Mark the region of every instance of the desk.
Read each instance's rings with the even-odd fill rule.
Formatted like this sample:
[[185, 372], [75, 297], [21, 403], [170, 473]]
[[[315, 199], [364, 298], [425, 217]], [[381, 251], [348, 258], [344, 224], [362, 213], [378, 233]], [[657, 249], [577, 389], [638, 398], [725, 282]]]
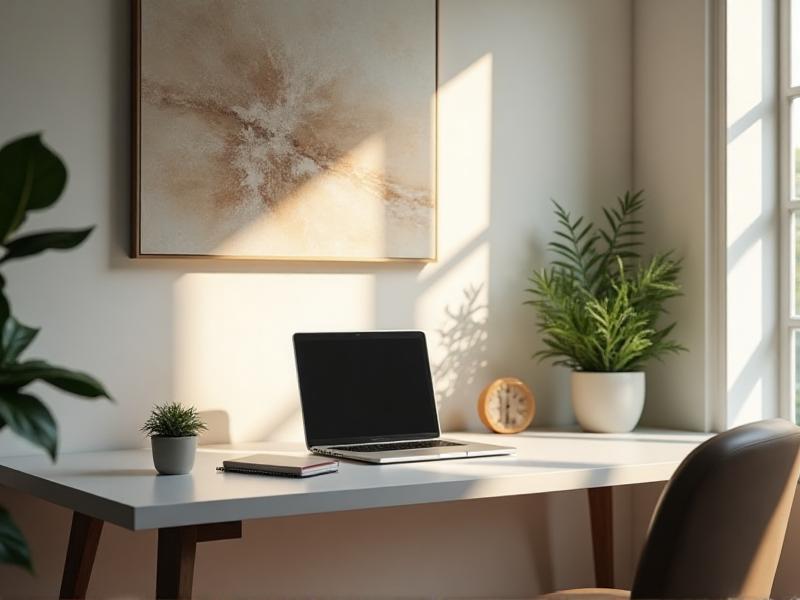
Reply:
[[611, 488], [615, 486], [667, 480], [684, 457], [706, 438], [707, 434], [651, 430], [624, 434], [590, 434], [554, 431], [531, 431], [503, 438], [488, 434], [453, 433], [449, 436], [489, 443], [501, 441], [517, 447], [517, 455], [390, 465], [375, 465], [342, 461], [339, 473], [306, 479], [279, 478], [216, 472], [215, 468], [227, 457], [258, 452], [304, 453], [303, 444], [273, 443], [202, 447], [199, 451], [193, 473], [185, 476], [155, 476], [149, 449], [65, 454], [54, 465], [43, 455], [0, 459], [0, 484], [74, 510], [60, 597], [85, 597], [104, 521], [133, 530], [158, 529], [157, 597], [188, 598], [191, 594], [196, 543], [241, 537], [242, 520], [372, 508], [583, 489], [588, 489], [597, 584], [607, 586], [613, 585]]

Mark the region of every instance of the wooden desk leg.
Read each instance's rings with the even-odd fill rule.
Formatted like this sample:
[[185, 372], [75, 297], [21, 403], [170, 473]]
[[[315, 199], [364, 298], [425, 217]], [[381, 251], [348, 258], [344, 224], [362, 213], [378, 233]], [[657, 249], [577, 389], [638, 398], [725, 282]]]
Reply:
[[191, 599], [197, 538], [197, 526], [184, 526], [186, 527], [163, 528], [158, 531], [157, 575], [156, 579], [156, 598]]
[[241, 521], [165, 528], [158, 529], [158, 548], [156, 586], [156, 599], [190, 599], [192, 594], [193, 577], [197, 543], [219, 540], [241, 538]]
[[602, 588], [613, 588], [614, 584], [613, 543], [613, 506], [612, 487], [601, 487], [599, 488], [588, 488], [588, 492], [593, 549], [596, 586]]
[[103, 526], [103, 521], [74, 511], [73, 515], [59, 597], [63, 599], [78, 599], [85, 598]]

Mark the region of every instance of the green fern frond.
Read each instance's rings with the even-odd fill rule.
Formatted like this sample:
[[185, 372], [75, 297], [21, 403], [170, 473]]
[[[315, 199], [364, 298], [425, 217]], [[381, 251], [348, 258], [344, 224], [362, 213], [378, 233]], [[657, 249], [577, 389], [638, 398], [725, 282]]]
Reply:
[[685, 347], [669, 339], [676, 323], [660, 326], [658, 322], [666, 312], [665, 302], [682, 294], [678, 280], [682, 261], [674, 259], [671, 252], [657, 254], [644, 262], [637, 249], [641, 246], [642, 222], [637, 215], [644, 205], [643, 191], [629, 192], [618, 198], [615, 208], [603, 209], [607, 227], [598, 229], [580, 217], [576, 219], [554, 200], [554, 209], [560, 229], [555, 232], [558, 239], [547, 246], [557, 257], [549, 268], [532, 272], [527, 291], [531, 298], [524, 303], [534, 307], [544, 348], [533, 355], [538, 360], [552, 360], [554, 364], [585, 371], [611, 372], [639, 370], [651, 359], [661, 360], [665, 355], [686, 351]]
[[583, 224], [583, 216], [573, 221], [570, 213], [552, 199], [558, 223], [563, 230], [554, 233], [565, 241], [564, 242], [552, 241], [547, 245], [551, 251], [565, 259], [565, 261], [557, 261], [554, 265], [586, 285], [589, 281], [594, 270], [593, 265], [597, 264], [595, 246], [598, 239], [598, 234], [593, 232], [594, 223]]
[[603, 258], [598, 267], [597, 278], [603, 278], [612, 275], [617, 265], [616, 258], [622, 258], [625, 266], [630, 267], [634, 261], [638, 261], [640, 257], [637, 249], [642, 245], [641, 237], [644, 233], [638, 228], [644, 223], [637, 217], [644, 204], [643, 189], [635, 193], [628, 191], [622, 196], [617, 198], [617, 207], [611, 209], [603, 208], [608, 229], [600, 229], [599, 234], [606, 246], [601, 253]]

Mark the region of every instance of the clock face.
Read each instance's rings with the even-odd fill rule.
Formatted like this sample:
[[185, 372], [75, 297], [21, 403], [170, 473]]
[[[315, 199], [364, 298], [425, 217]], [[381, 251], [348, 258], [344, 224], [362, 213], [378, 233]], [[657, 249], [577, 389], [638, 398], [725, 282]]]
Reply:
[[503, 378], [495, 381], [486, 388], [481, 395], [478, 408], [481, 419], [486, 426], [498, 433], [516, 433], [524, 430], [531, 424], [535, 411], [535, 405], [533, 395], [524, 383], [514, 378]]

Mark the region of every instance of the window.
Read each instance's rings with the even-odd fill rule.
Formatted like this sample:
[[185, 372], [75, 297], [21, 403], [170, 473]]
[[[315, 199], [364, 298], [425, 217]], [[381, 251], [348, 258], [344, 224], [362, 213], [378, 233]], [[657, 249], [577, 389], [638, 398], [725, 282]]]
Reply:
[[781, 0], [780, 29], [780, 52], [779, 56], [780, 74], [780, 155], [779, 184], [785, 259], [783, 301], [781, 307], [783, 326], [785, 373], [792, 400], [791, 406], [785, 407], [795, 422], [800, 422], [800, 0]]

